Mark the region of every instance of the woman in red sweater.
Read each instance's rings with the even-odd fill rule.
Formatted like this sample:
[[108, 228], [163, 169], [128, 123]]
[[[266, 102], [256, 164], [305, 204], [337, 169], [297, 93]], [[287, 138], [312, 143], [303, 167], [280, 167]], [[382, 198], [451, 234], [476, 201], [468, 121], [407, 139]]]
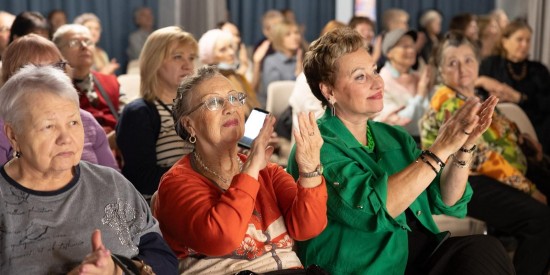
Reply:
[[154, 210], [164, 237], [179, 259], [180, 272], [186, 274], [233, 274], [245, 270], [262, 273], [295, 268], [295, 274], [306, 274], [301, 263], [293, 249], [294, 240], [307, 240], [320, 234], [327, 224], [326, 209], [327, 194], [320, 161], [320, 149], [323, 143], [313, 115], [301, 114], [299, 118], [300, 130], [295, 131], [296, 145], [296, 158], [301, 176], [297, 182], [279, 166], [267, 162], [274, 149], [268, 144], [276, 120], [269, 114], [247, 157], [238, 153], [237, 143], [244, 133], [244, 107], [246, 94], [235, 90], [230, 81], [211, 66], [200, 68], [195, 74], [185, 78], [179, 88], [173, 111], [177, 134], [195, 145], [195, 150], [177, 162], [161, 179]]

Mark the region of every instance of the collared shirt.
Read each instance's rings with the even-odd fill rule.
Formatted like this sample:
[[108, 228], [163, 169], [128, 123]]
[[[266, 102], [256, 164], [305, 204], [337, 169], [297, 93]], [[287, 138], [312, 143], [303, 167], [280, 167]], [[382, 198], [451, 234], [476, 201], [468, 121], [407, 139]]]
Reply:
[[295, 57], [289, 57], [280, 52], [276, 52], [266, 57], [263, 64], [262, 77], [262, 85], [260, 93], [258, 95], [258, 100], [261, 105], [265, 107], [267, 98], [267, 88], [270, 83], [274, 81], [289, 80], [296, 80], [295, 74], [297, 61]]
[[[299, 243], [299, 255], [304, 265], [317, 264], [333, 274], [404, 274], [408, 256], [408, 229], [405, 212], [392, 219], [386, 208], [388, 178], [415, 161], [421, 153], [412, 137], [400, 128], [377, 122], [367, 121], [375, 142], [374, 150], [370, 150], [358, 142], [341, 121], [327, 111], [318, 123], [324, 142], [321, 152], [321, 161], [324, 167], [324, 175], [329, 196], [328, 203], [328, 226], [320, 235], [310, 240]], [[454, 206], [448, 206], [442, 201], [438, 175], [424, 192], [419, 195], [409, 208], [422, 224], [426, 228], [435, 234], [439, 232], [431, 214], [444, 214], [463, 218], [467, 211], [467, 205], [472, 195], [472, 190], [468, 183], [462, 198]], [[286, 170], [294, 176], [298, 178], [298, 168], [295, 162], [291, 161]], [[295, 160], [293, 151], [288, 159]]]

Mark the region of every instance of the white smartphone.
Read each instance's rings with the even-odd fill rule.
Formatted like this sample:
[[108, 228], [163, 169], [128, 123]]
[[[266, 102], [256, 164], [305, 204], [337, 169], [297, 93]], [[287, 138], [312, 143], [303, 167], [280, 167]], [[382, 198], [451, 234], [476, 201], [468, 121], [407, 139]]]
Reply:
[[266, 117], [269, 113], [268, 111], [258, 108], [254, 108], [247, 119], [245, 123], [245, 129], [244, 136], [240, 140], [238, 144], [242, 147], [250, 149], [252, 143], [259, 133], [262, 127]]

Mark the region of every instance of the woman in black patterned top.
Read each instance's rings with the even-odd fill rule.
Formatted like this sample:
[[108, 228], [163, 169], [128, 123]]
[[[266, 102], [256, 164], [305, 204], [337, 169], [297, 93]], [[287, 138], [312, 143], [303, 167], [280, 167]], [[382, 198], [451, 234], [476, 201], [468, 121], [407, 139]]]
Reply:
[[172, 104], [179, 84], [184, 77], [193, 72], [195, 59], [197, 58], [198, 46], [196, 41], [191, 34], [184, 31], [179, 27], [173, 26], [160, 29], [152, 33], [148, 38], [145, 44], [140, 57], [140, 67], [141, 81], [140, 94], [142, 98], [137, 99], [126, 106], [123, 111], [117, 126], [117, 143], [122, 153], [124, 164], [122, 172], [136, 187], [145, 197], [150, 197], [157, 189], [161, 176], [180, 158], [193, 150], [193, 141], [184, 141], [175, 132], [173, 119], [171, 115]]

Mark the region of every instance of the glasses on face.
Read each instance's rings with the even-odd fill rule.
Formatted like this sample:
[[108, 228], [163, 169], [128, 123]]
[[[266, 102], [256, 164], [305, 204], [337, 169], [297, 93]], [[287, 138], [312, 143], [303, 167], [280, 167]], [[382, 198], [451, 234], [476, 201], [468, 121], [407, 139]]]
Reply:
[[88, 39], [81, 40], [77, 39], [73, 39], [68, 42], [69, 49], [70, 48], [83, 47], [89, 47], [94, 45], [94, 43], [92, 40]]
[[66, 70], [66, 67], [68, 63], [67, 61], [61, 60], [61, 61], [51, 64], [52, 67], [53, 65], [53, 67], [61, 70], [64, 71]]
[[215, 96], [208, 98], [198, 105], [193, 108], [188, 112], [184, 115], [189, 115], [203, 106], [206, 106], [207, 109], [211, 111], [216, 111], [222, 109], [225, 105], [225, 101], [229, 102], [232, 106], [239, 107], [245, 104], [246, 100], [246, 94], [242, 92], [234, 92], [227, 95], [227, 97]]

